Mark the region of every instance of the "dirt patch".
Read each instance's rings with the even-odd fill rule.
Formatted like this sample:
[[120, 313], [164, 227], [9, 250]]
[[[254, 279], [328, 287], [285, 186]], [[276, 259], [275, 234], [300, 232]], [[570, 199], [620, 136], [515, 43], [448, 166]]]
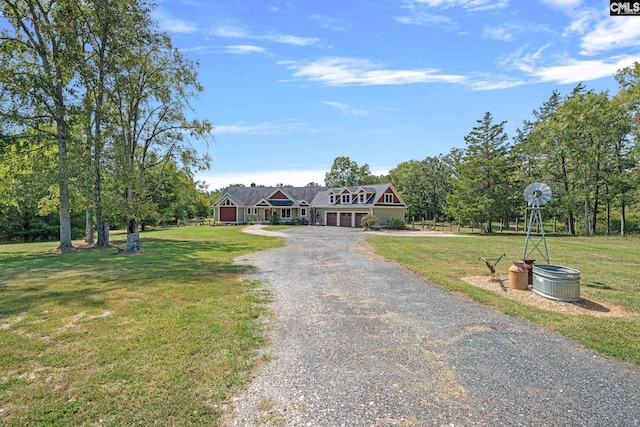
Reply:
[[263, 229], [267, 226], [259, 224], [251, 225], [245, 227], [241, 229], [241, 231], [249, 234], [265, 236], [278, 237], [285, 237], [287, 236], [283, 233], [275, 231], [270, 231]]
[[630, 317], [634, 315], [623, 307], [606, 301], [599, 301], [583, 298], [579, 301], [575, 302], [565, 302], [553, 300], [542, 297], [531, 291], [531, 287], [527, 290], [522, 290], [512, 289], [508, 287], [508, 278], [496, 276], [496, 281], [491, 281], [491, 278], [487, 276], [464, 276], [459, 278], [470, 284], [487, 290], [507, 298], [545, 310], [575, 315], [586, 315], [596, 317]]

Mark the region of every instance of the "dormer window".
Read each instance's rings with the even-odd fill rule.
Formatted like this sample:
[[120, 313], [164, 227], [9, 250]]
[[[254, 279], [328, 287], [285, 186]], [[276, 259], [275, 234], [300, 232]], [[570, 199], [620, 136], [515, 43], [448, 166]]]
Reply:
[[329, 197], [329, 202], [330, 204], [334, 204], [335, 202], [335, 198], [334, 194], [330, 194]]
[[349, 194], [343, 194], [342, 197], [342, 203], [350, 203], [351, 201], [351, 195]]
[[360, 193], [358, 197], [358, 203], [365, 203], [366, 198], [365, 197], [365, 193]]
[[384, 195], [384, 203], [386, 204], [390, 204], [394, 203], [394, 200], [393, 195], [394, 194], [386, 193]]

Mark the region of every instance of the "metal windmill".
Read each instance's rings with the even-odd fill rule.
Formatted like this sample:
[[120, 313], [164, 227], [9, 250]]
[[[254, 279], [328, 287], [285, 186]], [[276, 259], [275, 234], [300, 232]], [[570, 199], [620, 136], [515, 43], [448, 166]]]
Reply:
[[[551, 199], [552, 192], [549, 186], [540, 182], [535, 182], [528, 185], [524, 191], [524, 197], [531, 209], [528, 228], [523, 257], [525, 259], [531, 258], [532, 253], [537, 250], [544, 258], [547, 264], [549, 264], [549, 257], [544, 232], [541, 211], [542, 207]], [[534, 226], [538, 226], [541, 234], [542, 235], [532, 238], [531, 234]], [[541, 242], [544, 247], [544, 253], [540, 247]], [[528, 251], [530, 241], [532, 245], [530, 250]]]

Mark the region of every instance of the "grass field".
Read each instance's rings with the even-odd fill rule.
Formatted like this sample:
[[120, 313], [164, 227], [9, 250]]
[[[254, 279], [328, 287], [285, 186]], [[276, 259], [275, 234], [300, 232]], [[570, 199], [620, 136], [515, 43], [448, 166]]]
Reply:
[[495, 306], [507, 314], [525, 318], [580, 341], [585, 345], [608, 355], [640, 364], [640, 240], [639, 236], [619, 237], [593, 237], [547, 236], [546, 240], [551, 263], [578, 269], [581, 273], [581, 296], [584, 298], [611, 302], [622, 306], [632, 314], [628, 317], [606, 318], [558, 313], [539, 309], [520, 303], [471, 285], [458, 278], [465, 275], [489, 275], [489, 271], [479, 257], [494, 258], [506, 252], [507, 256], [497, 267], [505, 276], [511, 260], [522, 259], [525, 238], [523, 235], [507, 234], [479, 235], [467, 234], [467, 237], [368, 237], [368, 241], [384, 256], [397, 261], [411, 270], [448, 289], [465, 293], [477, 301]]
[[[246, 382], [260, 361], [254, 351], [266, 341], [257, 319], [265, 313], [262, 304], [271, 298], [255, 284], [240, 280], [247, 268], [233, 264], [235, 256], [284, 244], [280, 239], [241, 233], [239, 227], [182, 227], [143, 233], [143, 253], [136, 255], [117, 255], [115, 250], [77, 250], [61, 255], [52, 243], [0, 245], [0, 426], [80, 426], [163, 426], [221, 426], [225, 403]], [[458, 279], [460, 275], [489, 274], [479, 256], [491, 258], [504, 252], [508, 255], [499, 268], [508, 269], [509, 260], [522, 257], [523, 235], [471, 235], [465, 238], [367, 237], [375, 249], [445, 288], [464, 293], [481, 302], [554, 329], [608, 355], [640, 363], [640, 285], [638, 276], [640, 238], [615, 238], [547, 237], [551, 262], [581, 270], [582, 296], [623, 305], [633, 315], [623, 318], [599, 318], [561, 314], [533, 308], [470, 285]], [[112, 241], [125, 236], [113, 233]]]
[[[263, 344], [264, 338], [255, 320], [263, 313], [259, 303], [269, 298], [252, 284], [239, 280], [246, 268], [232, 264], [233, 258], [244, 253], [281, 245], [281, 239], [240, 234], [238, 227], [184, 227], [143, 233], [143, 253], [138, 255], [117, 255], [115, 250], [79, 250], [62, 254], [54, 250], [56, 244], [0, 244], [0, 426], [152, 425], [220, 425], [221, 404], [246, 381], [258, 361], [251, 350]], [[112, 240], [125, 237], [112, 234]]]

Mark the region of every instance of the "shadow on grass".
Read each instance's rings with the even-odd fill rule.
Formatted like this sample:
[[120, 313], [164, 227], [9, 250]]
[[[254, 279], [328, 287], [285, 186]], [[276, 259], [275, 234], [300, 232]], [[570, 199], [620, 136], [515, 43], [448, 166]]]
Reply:
[[118, 289], [151, 291], [168, 283], [202, 286], [208, 286], [223, 275], [234, 275], [246, 272], [249, 267], [233, 264], [233, 257], [256, 249], [247, 244], [232, 242], [175, 240], [148, 238], [142, 240], [142, 253], [122, 255], [114, 248], [102, 249], [78, 249], [63, 254], [52, 252], [30, 253], [0, 253], [0, 318], [19, 314], [36, 308], [54, 305], [67, 306], [77, 306], [80, 310], [101, 307], [107, 298], [105, 294]]

